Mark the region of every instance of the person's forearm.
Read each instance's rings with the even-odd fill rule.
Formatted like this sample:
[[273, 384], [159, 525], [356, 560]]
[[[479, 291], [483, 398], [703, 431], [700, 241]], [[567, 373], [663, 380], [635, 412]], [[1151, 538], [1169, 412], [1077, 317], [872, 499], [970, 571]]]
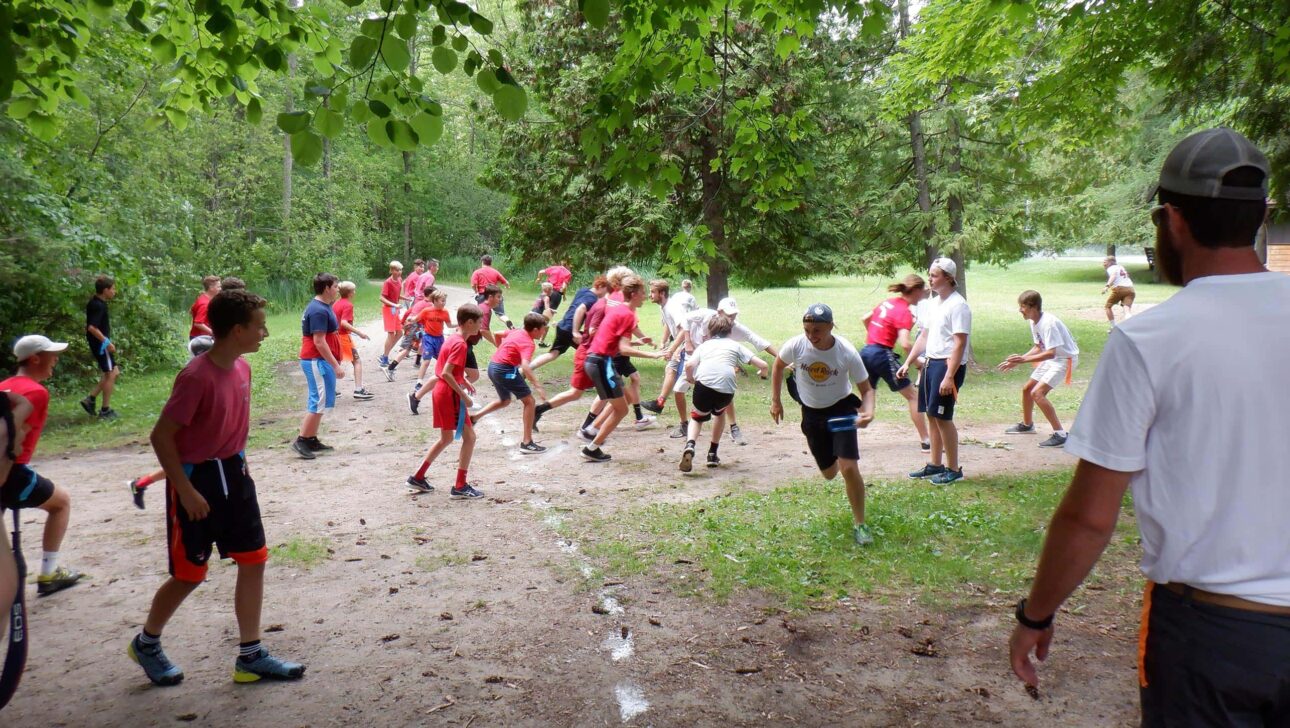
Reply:
[[315, 346], [322, 358], [330, 365], [337, 370], [340, 366], [329, 346], [323, 334], [316, 333], [312, 335]]
[[911, 348], [912, 344], [909, 337], [909, 329], [899, 329], [897, 337], [897, 346], [902, 349], [908, 354]]
[[453, 375], [455, 367], [451, 364], [446, 364], [443, 371], [439, 376], [439, 380], [444, 382], [451, 390], [455, 392], [457, 396], [464, 399], [468, 398], [468, 395], [462, 386], [458, 383]]
[[191, 494], [195, 491], [184, 469], [175, 441], [176, 432], [174, 428], [165, 426], [160, 420], [150, 435], [150, 440], [156, 456], [165, 474], [168, 484], [178, 492]]
[[1109, 527], [1095, 525], [1083, 519], [1063, 502], [1054, 515], [1048, 530], [1034, 581], [1027, 602], [1027, 616], [1040, 621], [1056, 613], [1062, 604], [1087, 577], [1105, 549], [1114, 533], [1114, 521]]
[[913, 346], [909, 351], [904, 362], [904, 366], [907, 367], [913, 362], [917, 360], [924, 352], [926, 344], [926, 330], [922, 330], [916, 340]]
[[[653, 358], [657, 352], [651, 352], [646, 350], [633, 347], [628, 344], [620, 342], [620, 355], [639, 358]], [[624, 342], [628, 340], [624, 338]]]
[[860, 414], [872, 417], [874, 414], [876, 402], [876, 390], [866, 382], [861, 383], [860, 387], [861, 391], [861, 403]]
[[953, 377], [957, 371], [962, 362], [966, 346], [966, 339], [960, 340], [956, 335], [954, 346], [947, 360], [947, 377]]
[[343, 332], [348, 334], [349, 333], [357, 333], [360, 331], [350, 323], [343, 320], [340, 325]]
[[90, 325], [87, 326], [87, 331], [100, 342], [107, 338], [97, 327]]
[[781, 401], [782, 382], [785, 365], [777, 356], [772, 365], [771, 374], [772, 398], [772, 402], [777, 403]]
[[200, 323], [195, 323], [193, 327], [194, 328], [199, 331], [206, 335], [213, 335], [213, 331], [208, 325]]
[[1037, 351], [1033, 349], [1021, 358], [1028, 363], [1035, 363], [1054, 359], [1056, 355], [1056, 349], [1052, 349], [1041, 351]]

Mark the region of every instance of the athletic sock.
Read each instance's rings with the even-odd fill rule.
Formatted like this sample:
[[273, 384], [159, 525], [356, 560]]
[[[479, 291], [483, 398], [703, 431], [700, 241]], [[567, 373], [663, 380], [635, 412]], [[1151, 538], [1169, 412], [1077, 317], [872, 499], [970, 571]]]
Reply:
[[424, 478], [429, 467], [431, 463], [430, 460], [427, 459], [422, 462], [415, 475], [416, 478]]
[[686, 445], [687, 449], [691, 449], [695, 448], [696, 444], [696, 440], [687, 440], [687, 444]]
[[458, 468], [457, 473], [454, 489], [459, 490], [465, 487], [466, 485], [467, 470]]
[[393, 371], [397, 368], [398, 362], [396, 361], [391, 361], [387, 368], [388, 371]]
[[596, 414], [593, 412], [588, 412], [588, 413], [582, 425], [582, 428], [585, 429], [591, 426], [594, 422], [596, 418]]
[[638, 421], [644, 418], [643, 417], [642, 410], [640, 404], [633, 405], [636, 418]]
[[718, 450], [719, 444], [715, 442], [710, 443], [709, 454], [715, 454]]
[[53, 574], [57, 567], [57, 563], [59, 556], [59, 552], [43, 551], [42, 556], [41, 575], [45, 576]]
[[137, 488], [143, 488], [153, 483], [154, 481], [151, 475], [146, 475], [137, 479], [135, 483]]
[[1063, 429], [1059, 430], [1055, 430], [1053, 433], [1062, 437], [1067, 437], [1067, 431]]
[[544, 402], [538, 405], [535, 409], [535, 415], [540, 416], [554, 408], [548, 403]]
[[138, 640], [141, 646], [149, 648], [155, 647], [160, 644], [160, 635], [153, 635], [148, 633], [146, 629], [142, 629], [138, 635]]
[[239, 659], [244, 662], [253, 662], [256, 657], [258, 657], [261, 650], [261, 640], [257, 640], [252, 641], [239, 644]]

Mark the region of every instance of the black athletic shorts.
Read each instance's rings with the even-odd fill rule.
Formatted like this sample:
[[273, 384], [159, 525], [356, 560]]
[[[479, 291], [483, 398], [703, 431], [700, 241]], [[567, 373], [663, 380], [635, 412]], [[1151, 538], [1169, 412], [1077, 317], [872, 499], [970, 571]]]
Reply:
[[692, 390], [691, 419], [701, 422], [705, 422], [711, 417], [720, 415], [732, 404], [734, 392], [728, 393], [720, 392], [710, 388], [700, 382], [696, 382]]
[[239, 454], [222, 460], [211, 460], [184, 467], [193, 486], [211, 507], [208, 515], [200, 520], [192, 520], [180, 501], [174, 488], [167, 484], [167, 537], [170, 575], [181, 581], [199, 583], [204, 580], [214, 544], [221, 558], [231, 558], [239, 564], [259, 564], [267, 561], [266, 543], [254, 483], [248, 473], [244, 457]]
[[464, 369], [478, 369], [478, 365], [473, 345], [469, 344], [467, 346], [467, 353], [465, 365]]
[[636, 374], [638, 371], [632, 361], [632, 357], [623, 355], [613, 357], [613, 363], [615, 372], [621, 376], [625, 380], [633, 374]]
[[861, 403], [858, 397], [851, 394], [828, 408], [818, 409], [802, 405], [801, 431], [807, 439], [808, 447], [820, 470], [824, 471], [833, 466], [839, 458], [859, 460], [858, 433], [854, 430], [835, 432], [829, 431], [828, 422], [830, 418], [842, 416], [856, 416]]
[[99, 370], [103, 372], [110, 372], [116, 367], [116, 362], [113, 354], [104, 350], [101, 352], [101, 342], [92, 342], [90, 346], [91, 353]]
[[562, 328], [556, 327], [555, 338], [550, 351], [558, 354], [562, 354], [569, 349], [576, 346], [573, 337], [573, 332]]
[[586, 357], [584, 364], [584, 371], [591, 380], [600, 399], [607, 401], [624, 397], [623, 375], [617, 371], [616, 359], [600, 355], [591, 354]]
[[876, 388], [879, 380], [885, 381], [891, 391], [895, 392], [903, 390], [911, 385], [911, 381], [907, 378], [897, 378], [896, 373], [901, 365], [892, 349], [881, 345], [870, 344], [863, 347], [860, 353], [862, 360], [869, 375], [869, 385]]
[[947, 359], [928, 359], [919, 382], [918, 411], [924, 413], [928, 416], [947, 421], [952, 421], [957, 397], [957, 391], [965, 383], [966, 365], [960, 365], [953, 379], [956, 391], [946, 396], [940, 394], [939, 388], [948, 370]]
[[0, 507], [14, 510], [39, 507], [51, 498], [54, 492], [54, 483], [38, 474], [26, 464], [14, 464], [11, 469], [8, 477], [0, 488]]
[[563, 296], [562, 292], [553, 290], [549, 297], [550, 308], [554, 311], [559, 309]]

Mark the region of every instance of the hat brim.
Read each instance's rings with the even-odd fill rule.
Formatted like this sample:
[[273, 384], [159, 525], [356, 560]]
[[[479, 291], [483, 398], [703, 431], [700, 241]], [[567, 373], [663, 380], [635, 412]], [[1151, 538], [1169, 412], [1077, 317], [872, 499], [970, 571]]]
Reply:
[[68, 348], [68, 344], [63, 342], [53, 342], [43, 351], [57, 353], [65, 350]]

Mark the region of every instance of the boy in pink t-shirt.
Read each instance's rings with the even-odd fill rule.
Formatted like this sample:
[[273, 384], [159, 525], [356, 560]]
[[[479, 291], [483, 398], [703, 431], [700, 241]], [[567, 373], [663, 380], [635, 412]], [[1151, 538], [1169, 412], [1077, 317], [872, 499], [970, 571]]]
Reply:
[[546, 333], [548, 322], [542, 314], [528, 313], [523, 320], [523, 328], [514, 330], [506, 334], [491, 359], [488, 368], [488, 375], [498, 394], [498, 401], [491, 403], [474, 415], [474, 421], [509, 405], [513, 397], [519, 399], [523, 407], [522, 422], [521, 454], [536, 454], [545, 452], [546, 448], [535, 443], [532, 438], [535, 422], [534, 416], [536, 404], [531, 390], [524, 380], [529, 380], [543, 401], [547, 399], [544, 389], [529, 365], [536, 348], [534, 342]]

